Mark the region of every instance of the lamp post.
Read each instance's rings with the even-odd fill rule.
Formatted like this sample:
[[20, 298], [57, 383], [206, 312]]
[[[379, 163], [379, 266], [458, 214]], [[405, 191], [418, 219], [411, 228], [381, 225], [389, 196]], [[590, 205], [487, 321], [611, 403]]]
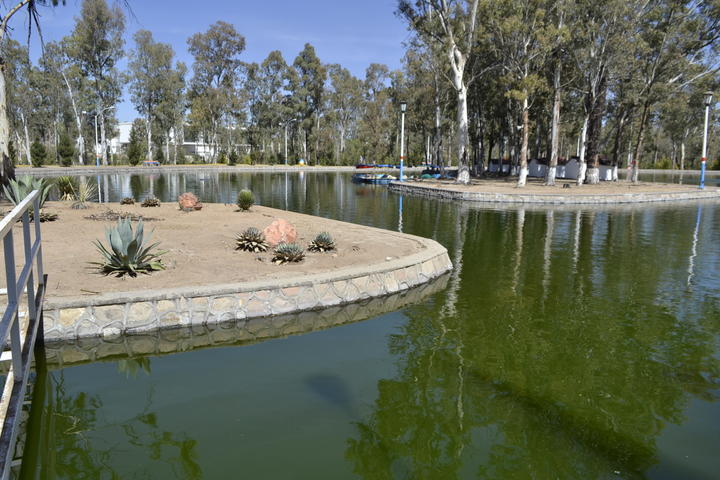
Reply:
[[705, 118], [703, 134], [703, 142], [701, 164], [701, 168], [700, 189], [705, 189], [705, 175], [707, 155], [707, 139], [708, 131], [709, 115], [709, 111], [713, 96], [713, 92], [709, 91], [704, 93], [705, 114]]
[[[96, 167], [99, 167], [100, 149], [98, 142], [98, 124], [97, 120], [99, 115], [108, 110], [115, 108], [114, 106], [110, 106], [100, 110], [100, 112], [94, 114], [95, 138], [95, 145], [96, 163]], [[87, 112], [82, 112], [85, 113]]]
[[404, 122], [405, 114], [407, 107], [407, 103], [403, 101], [400, 104], [401, 117], [400, 150], [400, 181], [403, 182], [403, 171], [405, 155], [404, 150]]

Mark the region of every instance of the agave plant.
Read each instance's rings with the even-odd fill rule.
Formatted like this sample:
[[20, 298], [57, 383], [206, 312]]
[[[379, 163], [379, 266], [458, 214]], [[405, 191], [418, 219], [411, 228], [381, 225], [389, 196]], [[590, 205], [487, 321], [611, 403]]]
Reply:
[[144, 207], [159, 207], [160, 203], [159, 199], [154, 196], [149, 196], [142, 202], [141, 206]]
[[129, 218], [121, 218], [115, 227], [106, 228], [106, 238], [109, 246], [109, 250], [98, 239], [94, 243], [104, 258], [102, 262], [92, 262], [106, 275], [113, 275], [120, 277], [126, 274], [132, 277], [136, 277], [138, 273], [148, 274], [165, 268], [159, 256], [166, 252], [154, 252], [159, 243], [149, 244], [150, 234], [145, 238], [142, 220], [138, 220], [135, 231], [133, 231], [132, 222]]
[[322, 232], [315, 237], [315, 238], [309, 245], [308, 249], [313, 252], [320, 252], [322, 253], [336, 249], [334, 241], [331, 235], [327, 232]]
[[303, 249], [298, 244], [281, 242], [274, 250], [274, 255], [272, 259], [272, 262], [279, 265], [281, 264], [288, 263], [299, 262], [303, 260], [305, 256]]
[[254, 196], [251, 190], [244, 189], [239, 192], [237, 199], [237, 204], [240, 210], [246, 211], [250, 209], [254, 203]]
[[237, 236], [237, 242], [236, 249], [246, 251], [257, 253], [267, 251], [268, 247], [268, 244], [263, 233], [259, 229], [252, 227], [246, 229], [243, 233]]
[[130, 197], [125, 197], [120, 201], [120, 205], [134, 205], [135, 203], [135, 202], [134, 198]]
[[86, 182], [83, 178], [79, 183], [75, 197], [75, 201], [72, 205], [72, 209], [88, 209], [88, 203], [92, 201], [96, 194], [97, 190], [96, 185]]
[[6, 198], [12, 202], [16, 206], [30, 194], [34, 190], [39, 190], [40, 194], [40, 208], [42, 209], [51, 189], [54, 185], [42, 178], [36, 178], [29, 176], [23, 176], [16, 180], [10, 180], [8, 186], [3, 186], [3, 188]]

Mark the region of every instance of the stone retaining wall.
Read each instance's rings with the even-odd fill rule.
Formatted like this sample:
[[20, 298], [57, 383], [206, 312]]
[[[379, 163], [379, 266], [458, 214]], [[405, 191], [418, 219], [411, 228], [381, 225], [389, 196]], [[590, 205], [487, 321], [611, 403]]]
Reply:
[[44, 323], [45, 339], [48, 343], [94, 337], [111, 339], [126, 335], [142, 334], [167, 328], [212, 325], [243, 319], [257, 318], [336, 306], [371, 298], [393, 294], [427, 282], [452, 269], [446, 249], [432, 240], [414, 237], [424, 245], [422, 250], [406, 257], [368, 266], [346, 268], [331, 272], [277, 280], [266, 280], [233, 284], [156, 290], [149, 292], [112, 293], [70, 298], [46, 298]]
[[447, 273], [432, 281], [396, 294], [328, 308], [317, 311], [309, 311], [266, 318], [248, 318], [213, 324], [206, 324], [158, 330], [154, 332], [108, 339], [96, 337], [63, 342], [51, 342], [46, 347], [46, 358], [51, 368], [61, 368], [71, 365], [102, 360], [112, 360], [140, 355], [161, 355], [205, 348], [252, 344], [271, 339], [311, 332], [360, 321], [405, 307], [421, 301], [446, 287], [448, 279]]
[[389, 185], [390, 190], [399, 193], [473, 202], [488, 203], [552, 204], [597, 205], [628, 204], [633, 203], [665, 202], [712, 199], [720, 199], [720, 189], [708, 187], [703, 190], [689, 190], [685, 192], [661, 193], [604, 194], [600, 195], [587, 194], [575, 195], [549, 194], [533, 194], [515, 193], [511, 194], [488, 192], [469, 192], [433, 187], [405, 182], [394, 182]]

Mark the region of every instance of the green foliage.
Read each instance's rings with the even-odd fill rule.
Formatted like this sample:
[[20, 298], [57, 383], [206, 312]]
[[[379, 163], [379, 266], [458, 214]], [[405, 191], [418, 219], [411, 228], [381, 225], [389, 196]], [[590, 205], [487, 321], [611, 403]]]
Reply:
[[46, 161], [47, 153], [45, 146], [41, 142], [35, 141], [31, 145], [30, 149], [32, 166], [36, 168], [42, 167]]
[[16, 150], [14, 142], [11, 140], [8, 144], [8, 155], [12, 163], [15, 164], [17, 163], [17, 150]]
[[134, 120], [131, 129], [129, 137], [129, 143], [127, 149], [128, 160], [129, 164], [134, 166], [145, 160], [147, 153], [147, 146], [145, 132], [145, 121], [139, 118]]
[[232, 150], [228, 158], [228, 165], [230, 166], [234, 166], [238, 163], [239, 157], [239, 156], [235, 150]]
[[39, 190], [40, 194], [40, 208], [42, 209], [46, 201], [50, 191], [53, 187], [53, 183], [48, 181], [43, 178], [35, 178], [27, 175], [18, 178], [17, 180], [10, 180], [8, 185], [3, 187], [6, 198], [16, 206], [23, 200], [34, 190]]
[[141, 207], [158, 207], [162, 204], [161, 203], [157, 197], [151, 195], [145, 198], [141, 205]]
[[324, 252], [335, 250], [336, 246], [332, 237], [328, 232], [320, 232], [310, 244], [308, 248], [310, 251], [323, 253]]
[[120, 201], [120, 205], [134, 205], [135, 203], [135, 202], [134, 198], [130, 197], [125, 197]]
[[62, 176], [56, 178], [55, 182], [55, 186], [58, 191], [58, 195], [61, 201], [71, 201], [75, 199], [75, 195], [77, 188], [76, 183], [74, 178], [69, 176]]
[[97, 189], [95, 185], [86, 181], [82, 178], [78, 185], [75, 201], [72, 206], [73, 209], [87, 209], [90, 202], [95, 198], [97, 193]]
[[267, 251], [268, 247], [268, 244], [262, 231], [254, 227], [250, 227], [237, 236], [236, 249], [246, 251], [257, 253]]
[[251, 156], [246, 154], [242, 158], [242, 164], [247, 165], [251, 165], [252, 163], [252, 158]]
[[276, 264], [293, 263], [302, 261], [305, 257], [304, 250], [297, 243], [290, 243], [282, 242], [274, 249], [274, 255], [271, 261]]
[[218, 164], [226, 164], [228, 161], [228, 159], [226, 154], [223, 150], [218, 156], [217, 161]]
[[108, 275], [136, 277], [138, 273], [148, 274], [165, 268], [160, 258], [164, 252], [154, 252], [159, 243], [149, 244], [150, 236], [144, 237], [144, 229], [142, 220], [138, 220], [135, 231], [133, 231], [132, 222], [130, 218], [121, 218], [115, 227], [106, 228], [106, 239], [109, 249], [97, 239], [94, 243], [103, 258], [103, 262], [93, 262], [103, 274]]
[[72, 165], [76, 152], [71, 139], [69, 135], [65, 131], [60, 137], [60, 139], [58, 147], [57, 152], [60, 158], [60, 164], [63, 166], [68, 167]]
[[162, 146], [158, 145], [157, 145], [153, 156], [153, 160], [156, 161], [161, 164], [165, 163], [165, 158]]
[[240, 210], [246, 211], [250, 209], [254, 205], [255, 201], [252, 191], [246, 189], [242, 189], [238, 194], [237, 199], [237, 204]]

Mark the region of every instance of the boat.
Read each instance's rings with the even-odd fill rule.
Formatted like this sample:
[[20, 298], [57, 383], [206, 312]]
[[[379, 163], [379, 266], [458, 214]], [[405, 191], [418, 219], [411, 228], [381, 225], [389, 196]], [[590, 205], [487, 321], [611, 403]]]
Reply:
[[352, 178], [352, 182], [358, 183], [373, 184], [386, 185], [395, 180], [397, 180], [397, 178], [391, 175], [385, 174], [355, 174]]
[[354, 167], [357, 169], [381, 168], [389, 168], [396, 169], [400, 167], [398, 165], [388, 164], [358, 164]]

